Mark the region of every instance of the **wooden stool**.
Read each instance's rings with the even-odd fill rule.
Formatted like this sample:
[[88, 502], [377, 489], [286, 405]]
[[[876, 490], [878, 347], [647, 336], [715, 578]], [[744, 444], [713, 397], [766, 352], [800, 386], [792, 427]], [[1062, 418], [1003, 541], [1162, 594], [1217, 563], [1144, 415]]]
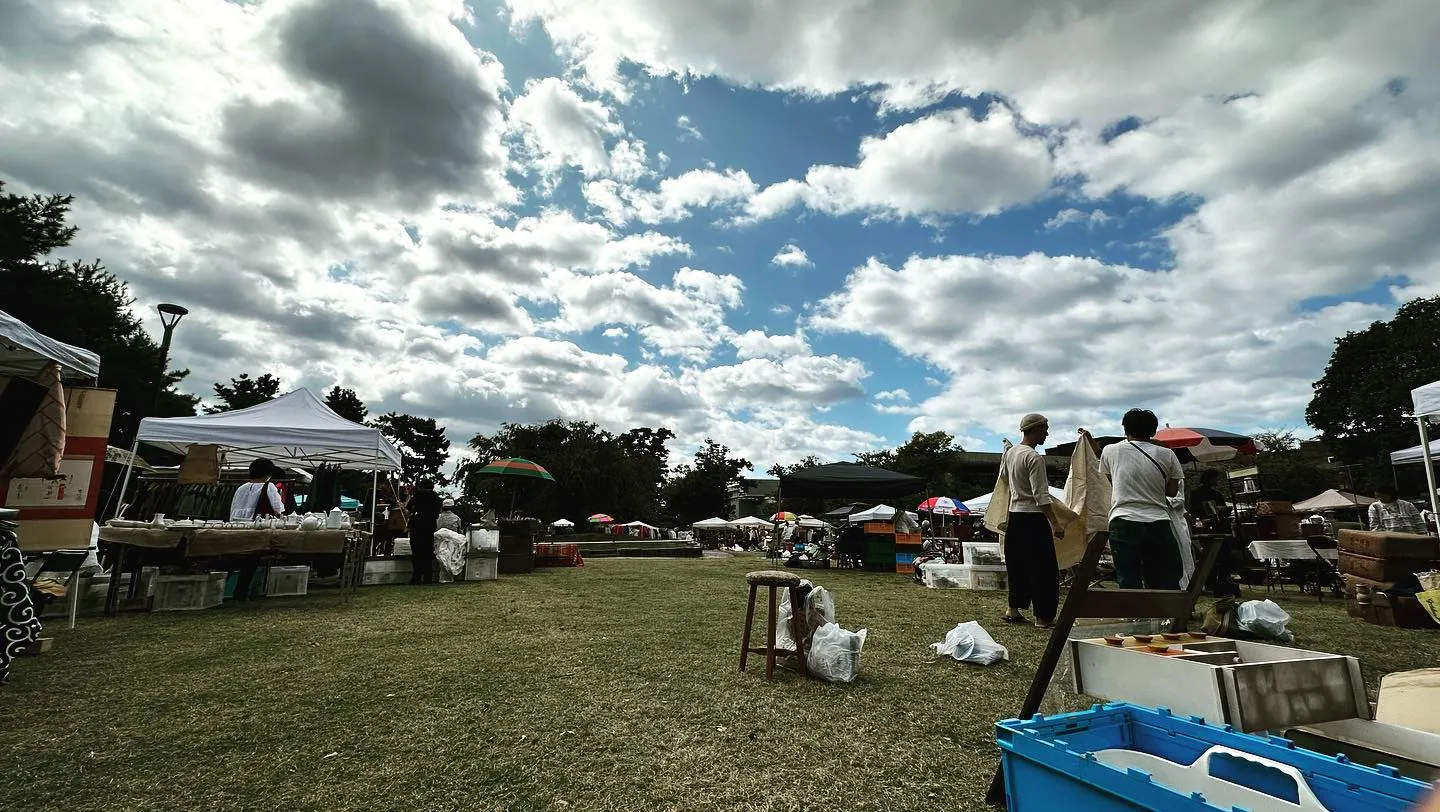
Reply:
[[[785, 571], [766, 570], [747, 573], [746, 578], [749, 588], [749, 595], [740, 662], [740, 671], [745, 671], [749, 652], [766, 655], [766, 680], [772, 679], [776, 654], [792, 654], [796, 657], [801, 674], [808, 676], [805, 658], [804, 643], [805, 606], [799, 590], [801, 579], [796, 575]], [[791, 611], [791, 636], [795, 643], [795, 649], [776, 649], [777, 612], [777, 589], [789, 589]], [[769, 611], [767, 627], [767, 644], [763, 647], [752, 648], [750, 642], [757, 589], [763, 586], [769, 589]]]

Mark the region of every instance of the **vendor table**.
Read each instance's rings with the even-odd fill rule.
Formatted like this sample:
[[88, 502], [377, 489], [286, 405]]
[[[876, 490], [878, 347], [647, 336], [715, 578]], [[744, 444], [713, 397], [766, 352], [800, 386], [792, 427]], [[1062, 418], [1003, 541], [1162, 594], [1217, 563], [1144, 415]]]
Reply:
[[534, 548], [537, 566], [574, 567], [580, 567], [584, 564], [579, 547], [576, 543], [535, 543]]
[[[1300, 561], [1315, 559], [1317, 551], [1313, 550], [1305, 540], [1258, 540], [1252, 542], [1247, 548], [1254, 557], [1261, 560]], [[1318, 552], [1321, 557], [1329, 561], [1338, 561], [1338, 549], [1320, 549]]]
[[[345, 556], [342, 566], [342, 586], [346, 585], [345, 572], [358, 586], [358, 577], [351, 558], [360, 554], [359, 545], [349, 542], [355, 533], [350, 530], [248, 529], [223, 529], [199, 527], [146, 528], [101, 526], [98, 539], [116, 546], [112, 573], [122, 572], [126, 550], [130, 548], [160, 549], [164, 550], [175, 549], [183, 543], [186, 557], [205, 557], [254, 554], [291, 554], [295, 555], [334, 554]], [[104, 614], [113, 615], [118, 607], [120, 578], [111, 578]]]

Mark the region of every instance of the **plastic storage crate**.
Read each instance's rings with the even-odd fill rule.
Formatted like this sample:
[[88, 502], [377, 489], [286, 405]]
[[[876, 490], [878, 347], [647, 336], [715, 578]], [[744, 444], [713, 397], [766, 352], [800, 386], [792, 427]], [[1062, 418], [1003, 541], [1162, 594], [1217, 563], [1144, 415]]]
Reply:
[[1029, 721], [1008, 720], [997, 723], [997, 744], [1001, 747], [1007, 805], [1010, 812], [1054, 809], [1061, 805], [1073, 812], [1099, 810], [1174, 810], [1289, 809], [1310, 812], [1397, 812], [1412, 808], [1430, 787], [1386, 767], [1370, 768], [1296, 747], [1287, 739], [1236, 733], [1231, 728], [1208, 725], [1197, 717], [1182, 718], [1165, 711], [1118, 703], [1048, 718], [1038, 715]]
[[995, 565], [1004, 563], [1003, 546], [998, 542], [962, 542], [963, 563], [968, 564]]
[[498, 552], [482, 553], [470, 553], [466, 559], [466, 565], [463, 575], [465, 581], [473, 581], [494, 580], [498, 579], [498, 562], [499, 556]]
[[265, 596], [270, 597], [293, 596], [302, 596], [308, 594], [308, 579], [310, 575], [310, 566], [274, 566], [268, 568], [265, 586]]
[[172, 611], [199, 610], [219, 606], [223, 602], [227, 572], [212, 572], [204, 575], [162, 575], [155, 578], [152, 611]]

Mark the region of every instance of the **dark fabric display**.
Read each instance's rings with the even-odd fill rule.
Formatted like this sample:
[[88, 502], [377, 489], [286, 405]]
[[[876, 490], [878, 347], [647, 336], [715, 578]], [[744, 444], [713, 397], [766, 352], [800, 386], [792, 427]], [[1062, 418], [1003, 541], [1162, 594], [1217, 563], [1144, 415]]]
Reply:
[[231, 502], [240, 482], [221, 483], [208, 485], [180, 485], [173, 482], [141, 482], [134, 499], [123, 518], [144, 521], [161, 512], [170, 518], [185, 518], [207, 520], [228, 520]]
[[18, 547], [15, 523], [0, 520], [0, 685], [8, 681], [11, 662], [40, 637], [41, 627], [32, 602], [21, 553]]
[[24, 436], [27, 428], [36, 414], [46, 396], [46, 389], [35, 382], [25, 379], [9, 377], [0, 377], [0, 464], [9, 459]]
[[341, 493], [341, 470], [338, 466], [322, 465], [313, 470], [313, 479], [309, 484], [305, 505], [306, 512], [325, 513], [340, 505]]

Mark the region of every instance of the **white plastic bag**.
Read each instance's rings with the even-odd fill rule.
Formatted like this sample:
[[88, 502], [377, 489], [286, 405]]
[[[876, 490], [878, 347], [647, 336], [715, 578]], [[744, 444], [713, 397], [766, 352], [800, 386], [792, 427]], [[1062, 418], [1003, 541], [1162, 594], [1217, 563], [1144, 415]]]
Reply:
[[1247, 601], [1239, 605], [1236, 616], [1238, 625], [1240, 629], [1258, 637], [1286, 642], [1293, 642], [1294, 636], [1286, 627], [1291, 618], [1279, 605], [1267, 599], [1262, 601], [1258, 600]]
[[930, 645], [940, 656], [949, 656], [958, 661], [986, 665], [1003, 660], [1008, 660], [1008, 650], [1002, 645], [998, 644], [978, 622], [972, 621], [959, 624], [948, 632], [944, 640]]
[[456, 532], [442, 528], [435, 531], [434, 536], [434, 543], [435, 557], [446, 571], [453, 575], [459, 575], [465, 569], [465, 556], [468, 545], [466, 537]]
[[[822, 587], [812, 587], [805, 598], [806, 605], [805, 628], [813, 630], [827, 623], [833, 623], [835, 619], [834, 602], [830, 592]], [[792, 611], [788, 589], [783, 591], [777, 609], [777, 625], [776, 642], [778, 647], [794, 649], [795, 645], [790, 629]], [[809, 581], [801, 580], [802, 587], [809, 584]]]
[[851, 633], [832, 622], [821, 626], [814, 632], [806, 662], [810, 674], [830, 682], [848, 683], [853, 681], [859, 673], [859, 658], [868, 630], [864, 629]]

